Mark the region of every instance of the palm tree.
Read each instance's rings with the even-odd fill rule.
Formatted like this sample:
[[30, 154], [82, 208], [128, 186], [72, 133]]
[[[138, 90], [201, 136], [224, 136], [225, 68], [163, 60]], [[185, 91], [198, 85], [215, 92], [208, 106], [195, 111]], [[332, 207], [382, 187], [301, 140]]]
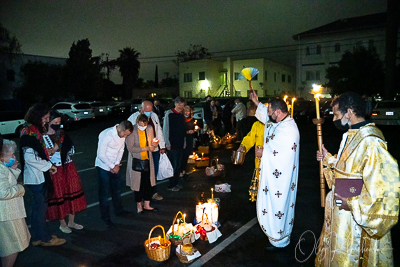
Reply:
[[132, 96], [132, 91], [137, 81], [139, 75], [140, 63], [138, 59], [140, 53], [136, 51], [132, 47], [127, 47], [119, 51], [120, 55], [117, 60], [117, 64], [119, 68], [120, 73], [123, 78], [123, 84], [125, 92], [125, 97], [131, 100]]

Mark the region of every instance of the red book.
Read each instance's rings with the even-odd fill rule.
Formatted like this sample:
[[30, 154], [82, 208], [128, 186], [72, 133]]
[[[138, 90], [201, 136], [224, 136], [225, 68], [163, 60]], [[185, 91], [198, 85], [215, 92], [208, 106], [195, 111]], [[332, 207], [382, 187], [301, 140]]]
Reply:
[[335, 179], [335, 193], [343, 197], [347, 198], [360, 195], [363, 185], [364, 184], [363, 179]]

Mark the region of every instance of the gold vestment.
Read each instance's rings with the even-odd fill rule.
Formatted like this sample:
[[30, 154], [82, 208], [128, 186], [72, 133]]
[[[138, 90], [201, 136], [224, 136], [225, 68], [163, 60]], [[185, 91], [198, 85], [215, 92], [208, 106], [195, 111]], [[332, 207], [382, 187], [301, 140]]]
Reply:
[[[256, 121], [253, 125], [250, 132], [243, 138], [241, 145], [245, 150], [246, 154], [253, 146], [258, 146], [263, 147], [264, 143], [264, 131], [265, 125], [259, 121]], [[256, 158], [255, 161], [256, 168], [259, 168], [260, 162], [260, 160]]]
[[[333, 189], [326, 198], [324, 223], [319, 243], [315, 266], [336, 266], [340, 267], [361, 266], [393, 266], [393, 255], [390, 229], [397, 223], [399, 212], [399, 173], [397, 161], [389, 154], [382, 132], [371, 122], [359, 129], [350, 129], [347, 136], [347, 140], [339, 159], [334, 165], [332, 161], [332, 155], [328, 154], [323, 160], [325, 177], [329, 187]], [[350, 179], [363, 179], [364, 184], [360, 195], [347, 199], [350, 211], [341, 210], [336, 206], [334, 196], [336, 179]]]

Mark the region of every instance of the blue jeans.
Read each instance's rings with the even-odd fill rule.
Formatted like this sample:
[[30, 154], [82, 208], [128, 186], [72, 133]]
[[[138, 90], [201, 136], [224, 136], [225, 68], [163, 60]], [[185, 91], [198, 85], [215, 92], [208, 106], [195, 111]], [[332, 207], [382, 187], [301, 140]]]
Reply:
[[24, 185], [29, 188], [32, 193], [33, 199], [33, 204], [31, 214], [31, 228], [30, 230], [33, 242], [41, 240], [43, 242], [49, 242], [52, 238], [47, 226], [46, 221], [46, 213], [48, 205], [46, 201], [47, 194], [44, 189], [45, 187], [44, 183], [35, 185], [28, 184]]
[[180, 170], [182, 159], [183, 153], [183, 149], [172, 149], [168, 151], [168, 157], [174, 170], [174, 175], [173, 177], [169, 179], [169, 188], [171, 188], [177, 186], [179, 182], [180, 174]]
[[157, 176], [159, 168], [160, 152], [161, 151], [156, 151], [152, 152], [153, 159], [155, 172], [155, 176], [157, 179]]
[[110, 212], [108, 200], [109, 192], [111, 188], [111, 194], [115, 215], [123, 211], [121, 203], [121, 178], [120, 171], [116, 174], [110, 172], [103, 169], [99, 167], [96, 167], [97, 172], [98, 176], [99, 189], [98, 194], [99, 192], [99, 204], [101, 216], [102, 220], [106, 221], [110, 220]]

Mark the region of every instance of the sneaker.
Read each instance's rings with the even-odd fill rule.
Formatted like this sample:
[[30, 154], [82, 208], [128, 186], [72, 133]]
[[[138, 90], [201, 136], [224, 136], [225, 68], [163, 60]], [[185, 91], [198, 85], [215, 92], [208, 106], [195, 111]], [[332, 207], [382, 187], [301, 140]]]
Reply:
[[66, 241], [65, 239], [58, 238], [55, 236], [53, 236], [51, 240], [47, 242], [41, 242], [41, 246], [57, 246], [62, 245], [67, 242]]
[[71, 228], [78, 230], [80, 230], [84, 228], [82, 225], [75, 223], [73, 224], [75, 225], [70, 225], [72, 224], [68, 223], [68, 227]]
[[157, 193], [155, 193], [154, 195], [153, 193], [152, 199], [157, 200], [163, 200], [163, 197]]
[[58, 228], [64, 233], [68, 234], [72, 232], [72, 231], [69, 227], [65, 227], [61, 226]]

